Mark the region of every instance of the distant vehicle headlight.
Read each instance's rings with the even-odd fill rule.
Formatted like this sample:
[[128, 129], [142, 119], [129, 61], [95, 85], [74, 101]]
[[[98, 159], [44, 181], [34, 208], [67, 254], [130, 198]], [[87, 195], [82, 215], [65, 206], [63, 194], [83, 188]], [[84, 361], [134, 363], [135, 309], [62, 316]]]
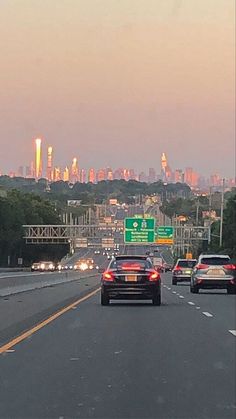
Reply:
[[70, 265], [69, 268], [72, 269], [73, 269], [73, 265]]
[[61, 270], [62, 268], [62, 266], [60, 265], [58, 265], [58, 270]]
[[53, 264], [49, 264], [49, 269], [54, 269], [54, 265]]
[[83, 271], [87, 270], [88, 268], [88, 267], [87, 263], [81, 263], [80, 265], [80, 269]]
[[42, 269], [45, 269], [45, 264], [44, 263], [40, 265], [41, 270]]

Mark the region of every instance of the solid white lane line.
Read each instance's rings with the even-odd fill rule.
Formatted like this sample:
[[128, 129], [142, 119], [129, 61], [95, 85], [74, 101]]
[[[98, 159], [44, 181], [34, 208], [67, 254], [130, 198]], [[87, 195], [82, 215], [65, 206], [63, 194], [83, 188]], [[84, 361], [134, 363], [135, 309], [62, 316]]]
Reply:
[[188, 304], [194, 306], [196, 304], [193, 302], [189, 301]]
[[202, 314], [203, 314], [207, 317], [213, 317], [213, 315], [211, 313], [207, 312], [202, 312]]
[[229, 330], [230, 333], [236, 337], [236, 330]]

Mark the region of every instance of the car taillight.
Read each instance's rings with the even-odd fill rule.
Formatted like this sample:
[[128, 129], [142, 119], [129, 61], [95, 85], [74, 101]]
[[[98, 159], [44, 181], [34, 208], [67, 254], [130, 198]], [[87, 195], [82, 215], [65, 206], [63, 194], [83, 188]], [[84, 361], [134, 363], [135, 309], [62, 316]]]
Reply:
[[181, 269], [181, 267], [178, 266], [173, 269], [176, 271], [182, 270]]
[[206, 269], [210, 266], [206, 264], [199, 264], [194, 267], [198, 270], [202, 269]]
[[112, 272], [107, 272], [109, 271], [105, 272], [104, 272], [102, 277], [104, 281], [110, 281], [110, 282], [114, 281], [114, 276]]
[[154, 271], [155, 272], [150, 272], [149, 277], [149, 281], [158, 281], [160, 278], [160, 274], [158, 272]]
[[235, 270], [236, 268], [236, 266], [233, 264], [229, 264], [227, 265], [223, 265], [223, 268], [229, 270]]

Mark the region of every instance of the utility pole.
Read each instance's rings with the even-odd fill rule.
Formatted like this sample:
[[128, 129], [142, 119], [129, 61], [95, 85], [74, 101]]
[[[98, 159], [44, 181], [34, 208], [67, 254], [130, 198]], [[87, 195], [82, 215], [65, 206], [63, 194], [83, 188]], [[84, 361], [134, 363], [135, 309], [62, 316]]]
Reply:
[[220, 221], [220, 233], [219, 246], [222, 247], [223, 231], [223, 223], [224, 207], [224, 197], [225, 183], [225, 179], [223, 179], [222, 182], [222, 187], [221, 204]]
[[196, 206], [197, 204], [196, 211], [196, 226], [198, 226], [199, 220], [199, 207], [200, 203], [198, 199], [197, 202]]
[[212, 186], [210, 186], [209, 197], [209, 213], [211, 213], [212, 205]]

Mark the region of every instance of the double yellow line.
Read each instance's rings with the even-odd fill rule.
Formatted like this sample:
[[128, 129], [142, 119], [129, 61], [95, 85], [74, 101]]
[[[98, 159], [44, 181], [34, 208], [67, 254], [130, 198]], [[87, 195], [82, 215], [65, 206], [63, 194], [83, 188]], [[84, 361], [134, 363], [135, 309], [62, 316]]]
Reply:
[[86, 300], [95, 295], [100, 291], [100, 287], [85, 296], [77, 300], [71, 304], [65, 307], [59, 311], [49, 317], [32, 328], [15, 338], [2, 346], [0, 346], [0, 354], [2, 354], [7, 351], [13, 347], [38, 331], [65, 313], [72, 309], [79, 304]]

